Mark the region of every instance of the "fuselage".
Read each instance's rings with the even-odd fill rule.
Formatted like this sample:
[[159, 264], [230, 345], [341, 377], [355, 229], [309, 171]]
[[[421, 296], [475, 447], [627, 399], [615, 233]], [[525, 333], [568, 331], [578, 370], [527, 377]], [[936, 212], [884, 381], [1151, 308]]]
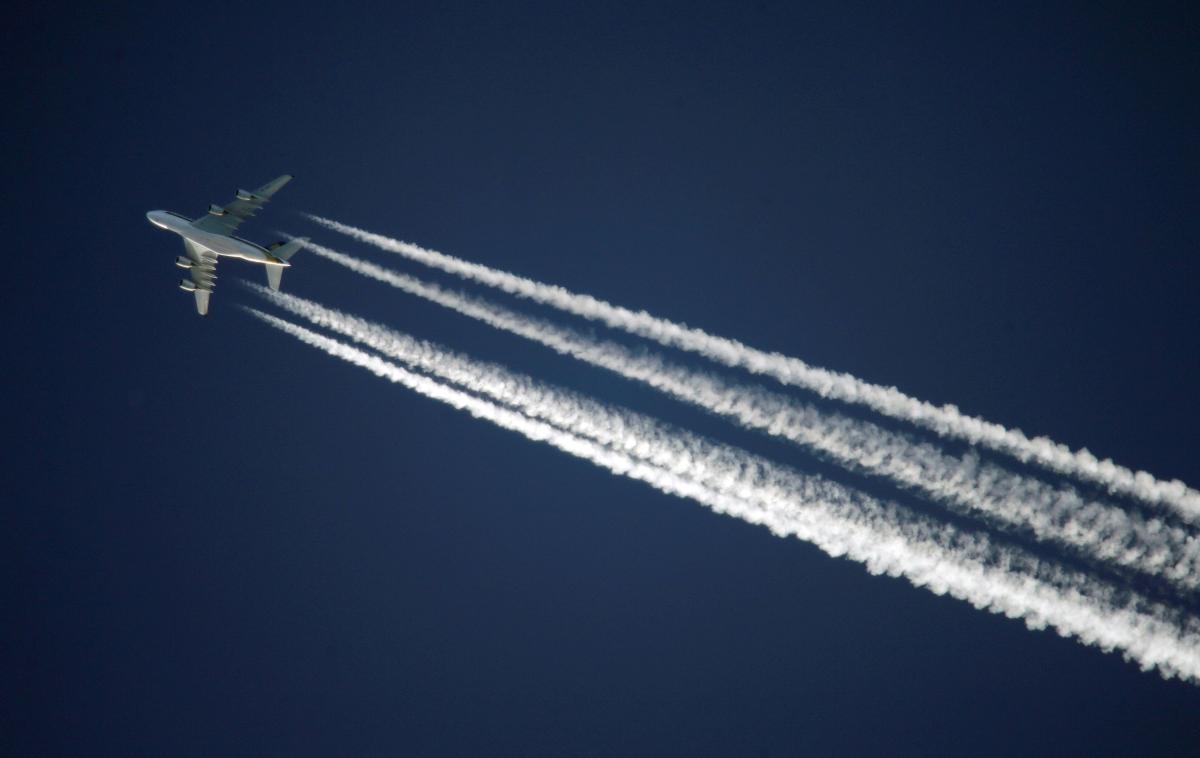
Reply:
[[189, 219], [169, 211], [158, 210], [147, 212], [147, 219], [155, 226], [174, 232], [197, 246], [222, 257], [231, 257], [257, 263], [288, 267], [288, 263], [273, 255], [263, 247], [236, 237], [202, 230], [195, 227]]

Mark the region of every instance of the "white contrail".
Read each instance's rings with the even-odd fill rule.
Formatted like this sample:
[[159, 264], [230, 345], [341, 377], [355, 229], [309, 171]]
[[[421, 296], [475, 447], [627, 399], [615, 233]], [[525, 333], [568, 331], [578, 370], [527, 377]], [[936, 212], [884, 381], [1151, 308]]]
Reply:
[[[1184, 529], [1130, 514], [1113, 506], [1084, 501], [1072, 487], [1055, 488], [1032, 478], [1019, 476], [970, 455], [956, 459], [925, 443], [918, 443], [870, 423], [820, 411], [813, 406], [759, 388], [730, 385], [719, 378], [673, 365], [654, 355], [637, 353], [460, 293], [451, 292], [411, 277], [346, 255], [314, 243], [307, 244], [313, 252], [350, 269], [499, 328], [539, 342], [559, 352], [646, 383], [684, 401], [729, 418], [746, 427], [780, 436], [857, 470], [883, 476], [961, 511], [976, 513], [996, 523], [1031, 530], [1035, 536], [1078, 548], [1090, 557], [1160, 576], [1188, 591], [1200, 587], [1200, 542]], [[277, 296], [275, 302], [323, 325], [332, 325], [320, 305], [297, 311], [288, 296]], [[360, 321], [362, 331], [372, 325]]]
[[1031, 438], [1021, 431], [963, 413], [954, 405], [937, 406], [904, 394], [896, 388], [872, 384], [847, 374], [811, 366], [796, 358], [760, 350], [731, 339], [708, 334], [702, 330], [615, 305], [600, 299], [470, 262], [311, 214], [307, 217], [328, 228], [421, 263], [649, 339], [673, 347], [697, 353], [717, 362], [773, 377], [786, 384], [802, 387], [835, 400], [864, 405], [888, 416], [921, 425], [942, 435], [961, 439], [1007, 453], [1024, 462], [1034, 462], [1055, 471], [1100, 484], [1112, 492], [1136, 497], [1148, 503], [1166, 505], [1188, 520], [1200, 523], [1200, 493], [1179, 480], [1161, 481], [1145, 471], [1134, 471], [1107, 459], [1101, 460], [1086, 449], [1073, 450], [1044, 436]]
[[[588, 460], [617, 473], [645, 481], [663, 492], [692, 498], [718, 511], [768, 526], [776, 534], [791, 534], [810, 541], [833, 556], [845, 555], [866, 564], [871, 572], [905, 576], [914, 584], [962, 598], [978, 607], [1022, 618], [1031, 629], [1049, 625], [1064, 634], [1108, 650], [1117, 649], [1140, 666], [1194, 682], [1200, 681], [1200, 639], [1194, 619], [1177, 617], [1170, 610], [1102, 584], [1086, 576], [1038, 560], [1015, 549], [994, 547], [984, 536], [960, 533], [952, 527], [935, 525], [823, 480], [795, 475], [796, 486], [783, 498], [771, 485], [754, 489], [743, 474], [758, 477], [764, 468], [739, 450], [727, 454], [747, 456], [742, 471], [722, 474], [707, 469], [724, 454], [699, 454], [697, 459], [678, 461], [672, 467], [706, 477], [704, 483], [649, 461], [678, 455], [662, 448], [660, 439], [636, 440], [638, 431], [624, 427], [609, 432], [614, 440], [633, 437], [628, 454], [402, 369], [380, 358], [285, 321], [254, 311], [259, 318], [311, 345], [421, 393]], [[588, 414], [586, 404], [565, 410], [568, 426], [596, 431], [607, 424], [603, 419], [581, 419], [570, 414]], [[416, 360], [437, 362], [437, 357], [420, 348]], [[683, 436], [674, 443], [686, 447], [689, 439]]]

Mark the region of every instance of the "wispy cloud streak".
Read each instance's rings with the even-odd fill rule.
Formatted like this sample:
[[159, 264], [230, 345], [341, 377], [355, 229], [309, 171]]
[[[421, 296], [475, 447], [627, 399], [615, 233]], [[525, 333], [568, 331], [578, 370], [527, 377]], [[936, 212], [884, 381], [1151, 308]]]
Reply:
[[1134, 471], [1107, 459], [1100, 459], [1086, 449], [1073, 450], [1044, 436], [1031, 438], [1021, 431], [962, 413], [954, 404], [938, 406], [909, 396], [894, 387], [876, 385], [846, 374], [808, 365], [800, 359], [753, 348], [738, 341], [610, 303], [594, 297], [480, 265], [322, 217], [309, 215], [318, 224], [423, 264], [673, 347], [696, 353], [728, 366], [741, 368], [844, 402], [863, 405], [883, 414], [927, 428], [939, 434], [985, 446], [1060, 473], [1103, 485], [1114, 493], [1135, 497], [1149, 504], [1163, 504], [1191, 522], [1200, 523], [1200, 493], [1179, 480], [1162, 481], [1145, 471]]
[[1194, 620], [1081, 574], [1035, 558], [1019, 549], [994, 545], [985, 535], [967, 533], [923, 519], [822, 479], [785, 472], [740, 450], [719, 446], [628, 412], [606, 413], [603, 406], [539, 384], [496, 366], [479, 364], [396, 333], [387, 349], [423, 370], [464, 382], [460, 386], [502, 399], [520, 411], [447, 386], [432, 378], [409, 371], [379, 357], [261, 312], [252, 311], [258, 318], [327, 353], [367, 369], [381, 377], [626, 476], [641, 480], [666, 493], [691, 498], [713, 509], [812, 542], [830, 555], [851, 557], [875, 572], [905, 577], [914, 584], [963, 599], [978, 607], [1022, 619], [1032, 628], [1047, 626], [1105, 650], [1118, 650], [1144, 668], [1156, 668], [1165, 676], [1178, 676], [1193, 682], [1200, 680], [1200, 637]]
[[[1092, 559], [1157, 575], [1188, 591], [1200, 587], [1200, 542], [1186, 530], [1152, 518], [1146, 519], [1111, 505], [1084, 500], [1073, 487], [1053, 487], [1034, 478], [1020, 476], [968, 454], [958, 458], [871, 423], [828, 412], [762, 388], [732, 384], [714, 376], [675, 365], [655, 355], [632, 351], [618, 344], [590, 338], [574, 330], [529, 317], [481, 299], [455, 292], [309, 242], [312, 252], [360, 273], [498, 328], [538, 342], [558, 352], [648, 384], [680, 400], [729, 418], [742, 426], [779, 436], [853, 469], [886, 478], [949, 506], [958, 512], [981, 516], [993, 524], [1027, 530], [1038, 538], [1070, 546]], [[293, 301], [282, 295], [276, 302], [291, 310]], [[312, 310], [301, 314], [314, 319]]]

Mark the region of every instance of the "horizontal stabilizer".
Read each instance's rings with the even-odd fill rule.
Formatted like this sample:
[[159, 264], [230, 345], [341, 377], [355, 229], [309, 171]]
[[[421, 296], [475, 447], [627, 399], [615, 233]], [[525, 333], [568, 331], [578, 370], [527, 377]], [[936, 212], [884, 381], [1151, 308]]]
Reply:
[[272, 291], [278, 291], [280, 287], [281, 278], [284, 268], [282, 265], [273, 265], [269, 264], [265, 266], [268, 284]]
[[308, 240], [306, 237], [298, 237], [286, 242], [279, 242], [272, 245], [268, 248], [269, 252], [276, 257], [284, 261], [288, 261], [295, 253], [299, 251]]

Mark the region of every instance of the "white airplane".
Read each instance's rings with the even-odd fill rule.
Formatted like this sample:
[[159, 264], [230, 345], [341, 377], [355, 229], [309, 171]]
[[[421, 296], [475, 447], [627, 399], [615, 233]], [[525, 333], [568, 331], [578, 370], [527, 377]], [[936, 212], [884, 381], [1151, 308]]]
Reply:
[[176, 265], [189, 270], [190, 278], [181, 280], [179, 287], [194, 294], [197, 311], [202, 316], [207, 315], [209, 299], [216, 279], [215, 269], [219, 256], [236, 258], [265, 265], [268, 284], [272, 290], [279, 290], [283, 268], [290, 266], [289, 261], [307, 239], [297, 238], [285, 243], [279, 242], [267, 248], [233, 236], [234, 232], [241, 223], [255, 214], [275, 193], [292, 179], [292, 175], [282, 175], [252, 192], [239, 189], [234, 200], [224, 206], [210, 205], [207, 214], [194, 220], [170, 211], [159, 210], [147, 212], [147, 219], [156, 226], [182, 236], [186, 255], [176, 258]]

